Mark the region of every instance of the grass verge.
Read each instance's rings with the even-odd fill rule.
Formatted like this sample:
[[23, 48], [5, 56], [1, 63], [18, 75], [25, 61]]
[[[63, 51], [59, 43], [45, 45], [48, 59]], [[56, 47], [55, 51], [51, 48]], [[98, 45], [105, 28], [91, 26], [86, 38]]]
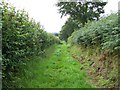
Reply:
[[89, 77], [89, 79], [88, 81], [90, 82], [98, 88], [116, 88], [120, 87], [118, 85], [118, 61], [119, 57], [114, 55], [110, 55], [106, 56], [106, 59], [104, 59], [101, 61], [99, 61], [101, 57], [102, 53], [102, 51], [101, 53], [99, 47], [95, 48], [96, 47], [90, 47], [84, 48], [79, 45], [74, 45], [70, 47], [69, 50], [70, 54], [79, 61], [80, 65], [81, 63], [83, 67], [87, 72]]

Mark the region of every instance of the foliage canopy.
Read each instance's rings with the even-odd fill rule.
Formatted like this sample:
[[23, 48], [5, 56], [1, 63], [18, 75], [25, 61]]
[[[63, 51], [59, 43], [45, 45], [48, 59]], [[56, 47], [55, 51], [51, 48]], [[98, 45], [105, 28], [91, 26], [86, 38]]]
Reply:
[[82, 3], [81, 1], [79, 2], [59, 2], [55, 5], [58, 7], [59, 7], [59, 13], [63, 14], [61, 16], [61, 17], [65, 15], [70, 15], [74, 20], [78, 20], [78, 22], [83, 24], [84, 27], [85, 23], [87, 23], [90, 19], [90, 21], [94, 20], [98, 20], [100, 16], [100, 14], [104, 13], [104, 8], [103, 10], [104, 6], [108, 3], [106, 2], [95, 2], [89, 1], [85, 3]]

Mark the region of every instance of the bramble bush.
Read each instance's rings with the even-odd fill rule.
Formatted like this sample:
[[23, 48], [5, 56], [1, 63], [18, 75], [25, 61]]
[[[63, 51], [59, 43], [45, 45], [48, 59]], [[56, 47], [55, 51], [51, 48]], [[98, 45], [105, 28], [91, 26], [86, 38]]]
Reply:
[[112, 14], [109, 16], [102, 18], [98, 21], [95, 21], [87, 23], [84, 27], [77, 31], [73, 32], [74, 33], [70, 36], [72, 37], [69, 37], [69, 42], [73, 44], [77, 44], [76, 43], [86, 47], [87, 46], [91, 46], [96, 45], [101, 47], [101, 49], [105, 50], [109, 50], [110, 52], [114, 52], [118, 54], [118, 53], [120, 50], [120, 29], [118, 27], [119, 23], [118, 25], [118, 14], [116, 13], [117, 14]]
[[[16, 10], [15, 7], [12, 6], [7, 3], [3, 2], [1, 2], [0, 5], [2, 12], [2, 58], [3, 78], [9, 79], [12, 73], [10, 72], [14, 72], [17, 68], [19, 68], [20, 63], [23, 63], [23, 59], [30, 56], [34, 55], [38, 55], [42, 53], [44, 50], [46, 48], [53, 44], [61, 42], [60, 41], [60, 40], [52, 34], [48, 34], [48, 33], [44, 31], [40, 24], [40, 23], [35, 22], [34, 19], [30, 19], [27, 12], [24, 10]], [[0, 28], [1, 26], [1, 20], [0, 22]]]

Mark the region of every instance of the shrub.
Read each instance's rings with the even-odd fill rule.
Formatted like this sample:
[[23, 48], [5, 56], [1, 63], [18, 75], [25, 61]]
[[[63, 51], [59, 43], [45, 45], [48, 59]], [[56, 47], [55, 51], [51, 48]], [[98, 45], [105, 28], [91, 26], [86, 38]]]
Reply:
[[106, 49], [112, 52], [118, 52], [120, 49], [120, 31], [118, 27], [119, 23], [118, 25], [118, 14], [111, 14], [110, 16], [103, 18], [100, 19], [102, 20], [87, 23], [84, 27], [79, 30], [74, 32], [69, 39], [70, 44], [71, 43], [75, 43], [79, 44], [83, 46], [88, 46], [97, 45], [101, 46], [102, 49]]
[[[23, 58], [25, 58], [33, 55], [37, 55], [41, 53], [44, 49], [53, 44], [58, 43], [60, 42], [58, 38], [57, 40], [55, 36], [44, 31], [41, 27], [40, 23], [35, 22], [35, 20], [34, 19], [30, 19], [26, 11], [22, 10], [16, 10], [15, 7], [13, 7], [7, 3], [3, 2], [1, 2], [0, 5], [2, 12], [2, 53], [3, 61], [2, 59], [3, 65], [3, 78], [9, 78], [11, 75], [12, 74], [8, 72], [12, 72], [16, 70], [16, 67], [17, 69], [22, 62], [23, 64]], [[1, 19], [0, 21], [0, 28], [1, 26]]]

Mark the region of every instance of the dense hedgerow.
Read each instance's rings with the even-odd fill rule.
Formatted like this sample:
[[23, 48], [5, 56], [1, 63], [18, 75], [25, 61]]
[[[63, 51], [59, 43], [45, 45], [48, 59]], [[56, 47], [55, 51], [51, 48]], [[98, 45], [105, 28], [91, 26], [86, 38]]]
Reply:
[[[3, 73], [3, 78], [5, 78], [11, 76], [11, 73], [8, 72], [14, 71], [18, 66], [19, 68], [19, 64], [23, 62], [23, 58], [25, 58], [33, 55], [37, 55], [41, 54], [44, 50], [46, 48], [51, 45], [55, 43], [59, 43], [59, 39], [57, 38], [53, 35], [45, 32], [42, 28], [40, 24], [41, 23], [37, 23], [32, 19], [30, 19], [26, 11], [22, 10], [17, 10], [13, 7], [8, 4], [9, 3], [1, 2], [0, 4], [2, 12], [2, 51]], [[0, 22], [0, 26], [1, 28], [1, 24]]]
[[84, 26], [84, 27], [79, 30], [74, 32], [69, 39], [69, 42], [74, 44], [76, 43], [86, 47], [86, 46], [99, 45], [100, 45], [102, 49], [106, 49], [112, 52], [116, 52], [120, 51], [120, 29], [118, 27], [119, 23], [118, 25], [118, 14], [111, 14], [110, 16], [103, 18], [102, 19], [98, 21], [90, 22]]

